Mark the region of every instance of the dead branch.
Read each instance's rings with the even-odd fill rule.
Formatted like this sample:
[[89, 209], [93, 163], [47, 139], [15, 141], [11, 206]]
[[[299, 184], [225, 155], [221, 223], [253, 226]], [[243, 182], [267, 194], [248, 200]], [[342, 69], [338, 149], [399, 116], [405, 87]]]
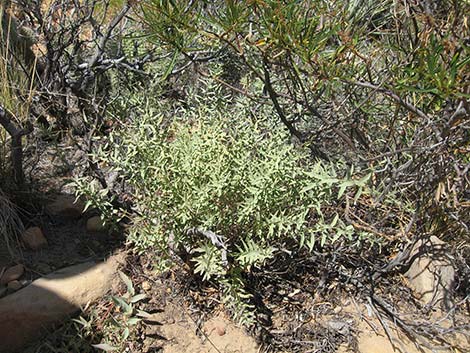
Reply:
[[23, 129], [19, 128], [13, 121], [12, 115], [4, 108], [0, 105], [0, 123], [11, 137], [11, 160], [13, 172], [14, 180], [17, 185], [21, 187], [24, 182], [23, 156], [22, 136], [29, 134], [32, 130], [32, 126], [30, 125]]

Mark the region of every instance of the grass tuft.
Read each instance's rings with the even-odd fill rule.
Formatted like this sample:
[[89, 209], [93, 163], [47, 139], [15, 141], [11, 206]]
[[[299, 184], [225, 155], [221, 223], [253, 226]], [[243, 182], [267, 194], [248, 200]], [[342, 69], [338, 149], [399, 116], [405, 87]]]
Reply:
[[19, 243], [19, 235], [24, 231], [24, 226], [13, 203], [0, 191], [0, 264], [5, 265], [10, 261], [17, 258], [21, 255]]

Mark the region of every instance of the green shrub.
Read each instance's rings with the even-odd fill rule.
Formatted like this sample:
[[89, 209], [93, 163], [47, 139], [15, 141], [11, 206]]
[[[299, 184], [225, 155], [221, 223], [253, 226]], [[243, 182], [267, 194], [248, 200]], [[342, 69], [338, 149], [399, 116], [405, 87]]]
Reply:
[[321, 246], [334, 241], [343, 235], [353, 237], [353, 229], [342, 222], [339, 216], [322, 212], [338, 198], [335, 189], [339, 186], [339, 197], [347, 186], [359, 185], [360, 181], [348, 181], [341, 184], [332, 166], [312, 161], [307, 151], [291, 144], [287, 131], [271, 122], [266, 111], [255, 119], [247, 118], [247, 101], [221, 103], [215, 95], [206, 95], [205, 102], [195, 100], [193, 109], [180, 109], [170, 121], [161, 113], [155, 111], [156, 102], [146, 102], [135, 115], [139, 117], [111, 138], [111, 150], [101, 154], [102, 158], [122, 175], [132, 188], [137, 216], [133, 216], [129, 239], [141, 251], [150, 248], [159, 248], [163, 260], [170, 260], [176, 256], [189, 255], [194, 265], [194, 272], [201, 274], [204, 280], [214, 280], [222, 285], [229, 304], [237, 303], [231, 310], [244, 322], [249, 321], [246, 299], [248, 295], [244, 292], [243, 275], [254, 266], [262, 266], [265, 260], [275, 258], [280, 249], [291, 251], [301, 248], [312, 250], [317, 241]]
[[[198, 56], [205, 56], [209, 62], [227, 60], [227, 52], [232, 53], [230, 72], [236, 74], [235, 78], [205, 66], [206, 74], [230, 85], [240, 85], [241, 91], [275, 107], [278, 119], [300, 140], [310, 145], [317, 157], [330, 160], [345, 159], [356, 167], [363, 167], [366, 161], [375, 171], [375, 188], [380, 196], [366, 214], [375, 213], [379, 204], [390, 194], [399, 194], [404, 203], [413, 202], [417, 213], [412, 223], [427, 225], [422, 231], [448, 240], [467, 239], [469, 218], [467, 209], [469, 182], [465, 162], [469, 153], [467, 120], [470, 113], [468, 82], [469, 78], [470, 48], [468, 44], [470, 1], [403, 2], [387, 0], [299, 1], [210, 1], [146, 0], [141, 2], [144, 22], [148, 32], [156, 42], [172, 51], [183, 63], [192, 60], [199, 65]], [[384, 212], [368, 222], [376, 227], [393, 213], [385, 207]], [[411, 228], [406, 221], [394, 230], [397, 235], [402, 228]], [[257, 88], [246, 83], [254, 80], [262, 82]], [[398, 215], [392, 223], [402, 223]]]

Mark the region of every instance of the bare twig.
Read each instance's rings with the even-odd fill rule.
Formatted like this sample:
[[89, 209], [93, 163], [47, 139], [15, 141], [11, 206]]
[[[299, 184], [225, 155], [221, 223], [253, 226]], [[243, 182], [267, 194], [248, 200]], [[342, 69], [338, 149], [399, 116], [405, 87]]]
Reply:
[[106, 44], [110, 38], [112, 33], [117, 25], [118, 25], [129, 11], [131, 7], [130, 2], [126, 0], [126, 2], [121, 10], [114, 18], [108, 26], [105, 34], [101, 38], [95, 50], [95, 55], [89, 59], [88, 63], [88, 67], [93, 68], [96, 64], [101, 56], [103, 55]]
[[13, 116], [4, 108], [0, 105], [0, 123], [5, 129], [11, 137], [11, 158], [13, 171], [14, 175], [14, 179], [18, 186], [21, 186], [24, 182], [23, 160], [23, 156], [22, 137], [26, 135], [32, 131], [32, 126], [30, 125], [23, 129], [19, 129], [13, 121]]

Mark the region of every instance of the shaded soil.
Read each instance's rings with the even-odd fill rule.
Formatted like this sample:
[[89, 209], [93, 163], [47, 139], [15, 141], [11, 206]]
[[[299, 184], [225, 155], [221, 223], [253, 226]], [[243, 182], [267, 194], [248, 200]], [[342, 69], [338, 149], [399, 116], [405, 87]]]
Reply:
[[58, 269], [71, 265], [88, 261], [95, 261], [103, 259], [122, 243], [123, 238], [116, 234], [108, 234], [88, 233], [86, 229], [86, 217], [76, 220], [69, 220], [58, 217], [45, 216], [41, 218], [37, 224], [42, 230], [48, 242], [48, 246], [37, 251], [23, 250], [24, 265], [31, 271], [33, 271], [39, 275], [43, 275]]
[[[4, 263], [0, 260], [0, 266], [7, 266], [19, 261], [25, 265], [26, 272], [22, 279], [24, 286], [37, 278], [64, 267], [89, 261], [99, 261], [104, 259], [117, 249], [122, 248], [125, 238], [122, 231], [95, 233], [86, 232], [86, 220], [92, 216], [99, 214], [91, 209], [78, 217], [67, 215], [52, 215], [47, 212], [47, 207], [61, 195], [73, 195], [73, 190], [69, 183], [75, 177], [80, 176], [87, 167], [86, 163], [84, 142], [80, 138], [72, 139], [65, 137], [59, 142], [36, 138], [31, 134], [28, 148], [25, 152], [25, 169], [29, 182], [24, 191], [18, 192], [10, 195], [18, 208], [18, 212], [26, 228], [37, 226], [41, 229], [48, 243], [46, 247], [33, 251], [19, 244], [18, 259], [9, 259]], [[7, 258], [0, 253], [3, 259]]]
[[114, 250], [122, 246], [124, 238], [118, 233], [89, 233], [86, 229], [86, 221], [90, 214], [84, 214], [80, 219], [70, 219], [66, 217], [54, 216], [50, 216], [45, 213], [41, 213], [31, 218], [25, 222], [26, 227], [35, 226], [40, 227], [48, 243], [48, 245], [38, 250], [31, 250], [25, 247], [19, 248], [19, 259], [6, 265], [11, 265], [15, 262], [19, 262], [25, 266], [26, 271], [21, 280], [23, 285], [27, 285], [32, 281], [56, 270], [62, 268], [72, 265], [89, 261], [101, 261], [114, 252]]

